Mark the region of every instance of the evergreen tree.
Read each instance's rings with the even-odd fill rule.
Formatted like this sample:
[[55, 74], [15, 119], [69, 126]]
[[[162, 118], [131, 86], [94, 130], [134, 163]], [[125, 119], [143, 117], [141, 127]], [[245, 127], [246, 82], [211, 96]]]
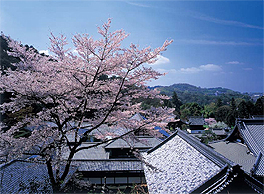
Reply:
[[187, 103], [183, 105], [180, 108], [181, 117], [183, 120], [187, 120], [188, 117], [193, 116], [202, 116], [202, 108], [197, 104], [199, 103]]
[[254, 115], [264, 115], [264, 96], [263, 96], [259, 98], [258, 98], [255, 104], [253, 112]]
[[238, 105], [237, 110], [237, 116], [240, 118], [249, 118], [250, 113], [246, 102], [244, 100]]
[[236, 106], [235, 99], [232, 97], [230, 104], [232, 111], [235, 111], [236, 110]]
[[223, 106], [222, 106], [218, 108], [217, 109], [215, 113], [215, 118], [217, 121], [221, 121], [226, 122], [228, 114], [232, 111], [231, 110], [230, 106], [225, 105]]
[[222, 106], [223, 106], [223, 102], [221, 98], [218, 98], [216, 103], [216, 107], [218, 107], [218, 108]]
[[179, 113], [180, 112], [180, 108], [182, 104], [181, 100], [179, 99], [177, 94], [174, 90], [171, 101], [174, 106], [172, 106], [176, 109], [174, 110]]

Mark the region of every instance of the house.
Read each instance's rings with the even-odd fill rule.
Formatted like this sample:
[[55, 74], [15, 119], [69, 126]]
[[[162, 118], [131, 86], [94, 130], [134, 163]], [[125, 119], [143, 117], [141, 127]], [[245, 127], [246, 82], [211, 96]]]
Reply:
[[221, 141], [210, 143], [210, 146], [214, 148], [215, 150], [231, 160], [239, 164], [244, 171], [249, 175], [263, 182], [264, 174], [264, 143], [263, 145], [264, 139], [264, 118], [257, 118], [255, 119], [237, 119], [236, 124], [233, 130], [227, 138]]
[[195, 116], [191, 117], [190, 117], [188, 122], [189, 126], [189, 129], [187, 129], [188, 132], [194, 134], [198, 134], [203, 133], [205, 128], [204, 129], [205, 122], [203, 117]]
[[224, 130], [226, 129], [217, 128], [213, 128], [215, 129], [211, 129], [212, 133], [216, 134], [218, 137], [222, 139], [227, 137], [228, 133]]
[[[113, 134], [116, 132], [120, 133], [119, 135], [129, 132], [129, 129], [117, 129], [111, 128], [106, 125], [102, 125], [101, 127], [91, 132], [89, 135], [93, 141], [85, 142], [81, 144], [79, 148], [84, 147], [90, 147], [87, 149], [83, 149], [75, 154], [72, 160], [72, 164], [78, 166], [78, 172], [82, 174], [83, 179], [94, 185], [113, 185], [111, 186], [140, 184], [145, 183], [145, 179], [142, 161], [135, 157], [134, 152], [138, 153], [146, 151], [162, 142], [162, 138], [155, 137], [151, 136], [147, 131], [139, 132], [133, 135], [122, 138], [111, 140], [112, 136], [108, 136], [109, 141], [105, 143], [101, 141], [96, 141], [91, 137], [95, 137], [99, 134]], [[141, 114], [135, 114], [131, 119], [142, 120], [146, 120]], [[76, 139], [73, 133], [68, 134], [68, 139], [72, 140]], [[69, 150], [65, 149], [63, 157], [67, 158], [69, 154]], [[87, 129], [82, 129], [77, 138], [80, 138]], [[157, 133], [162, 129], [155, 129]], [[158, 135], [162, 137], [167, 133]]]
[[[109, 140], [106, 144], [101, 141], [91, 141], [82, 143], [80, 147], [91, 147], [88, 149], [83, 149], [75, 154], [72, 160], [72, 164], [78, 166], [78, 170], [82, 175], [83, 179], [90, 182], [93, 185], [110, 185], [114, 186], [123, 185], [129, 185], [146, 183], [145, 178], [143, 164], [139, 158], [135, 157], [135, 153], [138, 154], [146, 151], [162, 142], [162, 140], [171, 135], [159, 127], [154, 127], [155, 137], [148, 132], [143, 130], [135, 132], [133, 135], [122, 138], [111, 140], [111, 135], [117, 132], [121, 135], [129, 132], [129, 129], [119, 129], [111, 128], [106, 125], [102, 125], [101, 127], [93, 131], [89, 134], [90, 138], [95, 137], [99, 134], [110, 134], [108, 137]], [[147, 119], [140, 114], [136, 114], [130, 119], [140, 121]], [[74, 140], [75, 136], [72, 133], [68, 135], [68, 139]], [[86, 129], [82, 129], [82, 132], [79, 132], [77, 138], [80, 138]], [[69, 155], [69, 150], [65, 150], [64, 155], [65, 158]], [[87, 126], [89, 124], [85, 123], [83, 124]]]
[[[107, 184], [108, 185], [127, 185], [140, 184], [145, 183], [145, 178], [144, 174], [142, 161], [141, 161], [133, 155], [134, 151], [141, 152], [145, 151], [153, 147], [162, 142], [159, 138], [157, 138], [150, 136], [140, 136], [133, 139], [126, 140], [121, 139], [117, 139], [109, 142], [110, 143], [91, 142], [87, 142], [83, 143], [80, 147], [91, 147], [91, 148], [82, 150], [76, 153], [72, 160], [72, 164], [78, 166], [78, 171], [81, 173], [84, 180], [88, 181], [92, 184], [101, 185]], [[64, 157], [67, 157], [68, 153], [66, 151]]]
[[[142, 161], [135, 157], [134, 152], [138, 154], [151, 148], [162, 142], [161, 138], [154, 137], [148, 134], [144, 134], [144, 136], [129, 136], [118, 139], [111, 140], [110, 136], [108, 137], [110, 141], [105, 143], [95, 138], [97, 134], [103, 132], [111, 134], [113, 131], [118, 131], [121, 135], [130, 131], [127, 129], [118, 129], [118, 130], [111, 128], [106, 125], [103, 125], [89, 134], [90, 137], [88, 141], [81, 144], [79, 148], [84, 147], [91, 147], [88, 149], [84, 149], [76, 153], [73, 158], [71, 163], [75, 170], [71, 169], [69, 174], [66, 180], [68, 181], [71, 176], [76, 172], [77, 168], [83, 179], [94, 185], [111, 185], [115, 186], [124, 185], [130, 185], [146, 183], [145, 178], [143, 165]], [[0, 167], [1, 193], [13, 193], [22, 192], [20, 186], [27, 194], [30, 190], [37, 193], [48, 188], [48, 192], [53, 193], [48, 179], [48, 174], [45, 163], [35, 163], [29, 160], [19, 160], [13, 161], [9, 164], [5, 164]], [[75, 138], [80, 139], [88, 129], [81, 128], [78, 133], [72, 132], [66, 134], [70, 145], [74, 143]], [[70, 153], [66, 145], [63, 151], [63, 157], [65, 160]], [[134, 118], [142, 119], [141, 115], [137, 115]], [[70, 124], [74, 127], [74, 122]], [[82, 125], [87, 126], [87, 122]], [[166, 133], [160, 135], [170, 135]], [[156, 129], [157, 132], [162, 129]], [[11, 177], [12, 181], [8, 181]]]
[[182, 129], [182, 125], [186, 125], [188, 124], [180, 119], [176, 119], [175, 121], [171, 122], [168, 123], [168, 124], [169, 129], [176, 130], [174, 129], [178, 128]]
[[253, 183], [260, 183], [254, 179], [247, 182], [244, 176], [243, 170], [241, 170], [239, 165], [223, 156], [204, 144], [200, 143], [200, 141], [183, 131], [177, 130], [178, 131], [161, 143], [147, 152], [143, 154], [144, 161], [145, 159], [144, 168], [145, 176], [148, 188], [150, 194], [163, 193], [169, 193], [173, 194], [178, 193], [217, 193], [221, 192], [226, 193], [233, 191], [240, 192], [256, 193], [255, 189], [261, 190], [260, 186]]

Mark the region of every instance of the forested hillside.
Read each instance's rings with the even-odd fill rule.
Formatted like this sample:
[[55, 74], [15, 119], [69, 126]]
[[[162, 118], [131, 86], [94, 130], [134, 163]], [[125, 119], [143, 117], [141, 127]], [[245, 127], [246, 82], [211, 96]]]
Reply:
[[246, 100], [250, 100], [250, 96], [246, 94], [242, 94], [238, 92], [228, 89], [220, 87], [214, 88], [204, 88], [198, 87], [188, 84], [174, 84], [170, 86], [159, 86], [151, 87], [152, 89], [156, 89], [160, 91], [162, 95], [163, 94], [164, 94], [168, 96], [172, 96], [175, 91], [183, 104], [188, 103], [195, 102], [199, 104], [201, 106], [203, 106], [212, 102], [216, 102], [218, 100], [217, 99], [221, 98], [223, 104], [228, 104], [231, 100], [233, 98], [235, 99], [240, 98]]

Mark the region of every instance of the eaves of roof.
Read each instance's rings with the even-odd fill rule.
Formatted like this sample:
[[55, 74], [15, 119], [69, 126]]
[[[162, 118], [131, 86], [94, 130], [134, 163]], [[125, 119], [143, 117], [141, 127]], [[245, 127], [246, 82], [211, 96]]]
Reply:
[[238, 165], [234, 166], [233, 168], [229, 168], [228, 165], [226, 165], [220, 169], [222, 170], [217, 174], [208, 179], [205, 182], [201, 184], [201, 186], [197, 188], [190, 192], [191, 193], [218, 193], [222, 191], [227, 185], [233, 181], [234, 177], [236, 177], [238, 174], [240, 170]]
[[151, 149], [147, 151], [148, 154], [154, 151], [160, 147], [165, 144], [177, 135], [178, 135], [187, 142], [193, 147], [201, 153], [206, 157], [212, 161], [219, 166], [222, 167], [228, 164], [228, 166], [232, 166], [236, 165], [235, 163], [216, 152], [213, 149], [206, 145], [201, 143], [197, 138], [193, 137], [185, 132], [179, 129], [176, 132], [162, 142], [158, 145]]
[[86, 172], [95, 171], [139, 171], [143, 170], [143, 166], [142, 161], [141, 161], [137, 159], [109, 159], [105, 160], [73, 160], [72, 163], [78, 166], [79, 166], [78, 169], [80, 171], [88, 171]]

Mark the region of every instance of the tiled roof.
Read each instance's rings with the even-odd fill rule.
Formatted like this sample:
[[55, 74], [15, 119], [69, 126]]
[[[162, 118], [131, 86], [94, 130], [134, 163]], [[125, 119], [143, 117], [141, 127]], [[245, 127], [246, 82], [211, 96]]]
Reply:
[[134, 139], [128, 140], [126, 141], [122, 139], [118, 139], [112, 142], [111, 142], [105, 146], [106, 149], [117, 148], [131, 148], [129, 147], [138, 148], [148, 148], [148, 149], [153, 147], [161, 143], [161, 140], [158, 139], [154, 137], [149, 137], [145, 136], [143, 137], [137, 137]]
[[223, 171], [223, 169], [233, 165], [234, 163], [228, 160], [205, 145], [202, 144], [198, 141], [179, 129], [177, 134], [175, 133], [162, 143], [143, 155], [146, 162], [150, 164], [150, 166], [144, 164], [144, 169], [148, 188], [150, 193], [189, 193], [202, 186], [206, 182], [216, 175]]
[[189, 123], [188, 121], [189, 125], [204, 125], [205, 123], [204, 118], [202, 117], [190, 117], [189, 119]]
[[146, 118], [139, 113], [137, 113], [131, 117], [130, 120], [135, 120], [139, 121], [146, 120]]
[[[0, 193], [29, 193], [30, 190], [28, 189], [30, 185], [30, 182], [34, 181], [35, 183], [39, 183], [39, 185], [36, 192], [41, 192], [46, 186], [45, 193], [52, 193], [52, 188], [48, 180], [48, 173], [45, 165], [44, 164], [28, 162], [25, 161], [15, 160], [7, 164], [2, 165], [0, 168], [0, 180], [1, 184], [0, 189]], [[23, 185], [26, 188], [23, 190], [21, 190]]]
[[252, 119], [254, 120], [246, 119], [240, 119], [242, 120], [238, 120], [236, 127], [237, 127], [245, 143], [249, 149], [254, 155], [256, 157], [260, 156], [258, 157], [259, 161], [256, 161], [254, 172], [255, 175], [260, 176], [264, 176], [264, 156], [263, 158], [264, 152], [264, 120], [262, 119]]
[[232, 142], [228, 142], [220, 141], [218, 142], [214, 142], [209, 144], [210, 146], [214, 148], [215, 151], [221, 154], [227, 158], [238, 164], [242, 166], [242, 169], [248, 173], [250, 173], [251, 170], [256, 160], [256, 158], [253, 154], [249, 152], [248, 148], [244, 145], [240, 143]]
[[141, 161], [134, 159], [133, 161], [132, 159], [128, 160], [121, 160], [110, 159], [106, 160], [75, 160], [74, 159], [73, 164], [79, 166], [78, 170], [81, 171], [138, 171], [143, 170], [143, 166]]
[[216, 134], [217, 135], [222, 136], [226, 136], [227, 134], [225, 130], [223, 129], [212, 129], [212, 132]]
[[[8, 163], [0, 165], [0, 193], [6, 194], [9, 193], [33, 193], [53, 193], [53, 191], [49, 179], [48, 171], [46, 165], [42, 163], [38, 163], [30, 161], [20, 160], [14, 160]], [[64, 183], [60, 186], [64, 187], [65, 185], [76, 171], [78, 169], [72, 166], [69, 171]], [[32, 190], [31, 183], [37, 184], [33, 185], [36, 190]]]
[[[74, 154], [73, 160], [84, 160], [101, 159], [108, 159], [109, 157], [109, 153], [106, 152], [104, 148], [105, 144], [102, 144], [88, 149], [84, 149]], [[96, 145], [98, 142], [96, 143], [82, 143], [80, 147], [87, 147]], [[69, 150], [65, 148], [63, 157], [66, 159], [66, 158], [69, 154]]]

